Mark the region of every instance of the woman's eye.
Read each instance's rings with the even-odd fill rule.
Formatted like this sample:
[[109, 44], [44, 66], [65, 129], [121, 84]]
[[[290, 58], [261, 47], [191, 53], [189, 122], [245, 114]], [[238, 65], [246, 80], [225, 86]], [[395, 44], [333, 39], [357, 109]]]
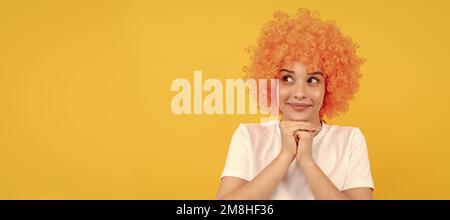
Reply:
[[293, 81], [293, 78], [291, 76], [287, 75], [285, 76], [283, 76], [282, 79], [283, 82], [289, 82], [289, 83]]
[[321, 81], [319, 79], [315, 77], [312, 77], [308, 79], [308, 83], [317, 84]]

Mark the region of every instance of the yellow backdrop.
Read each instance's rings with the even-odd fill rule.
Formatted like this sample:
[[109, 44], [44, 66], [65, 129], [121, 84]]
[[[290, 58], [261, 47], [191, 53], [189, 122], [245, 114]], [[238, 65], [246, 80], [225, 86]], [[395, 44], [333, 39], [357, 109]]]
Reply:
[[361, 45], [359, 54], [368, 60], [362, 67], [363, 77], [360, 90], [351, 104], [350, 111], [328, 123], [360, 127], [366, 136], [376, 189], [375, 199], [450, 199], [450, 147], [448, 139], [450, 103], [450, 30], [449, 1], [317, 1], [178, 1], [1, 1], [0, 11], [0, 199], [214, 199], [232, 133], [240, 122], [259, 122], [259, 115], [174, 115], [170, 107], [171, 99], [176, 93], [170, 90], [171, 81], [184, 77], [193, 82], [193, 70], [202, 70], [204, 80], [210, 78], [235, 78], [242, 75], [242, 67], [250, 60], [243, 48], [255, 42], [262, 24], [270, 19], [276, 9], [293, 14], [300, 7], [319, 11], [323, 19], [335, 19], [344, 32]]

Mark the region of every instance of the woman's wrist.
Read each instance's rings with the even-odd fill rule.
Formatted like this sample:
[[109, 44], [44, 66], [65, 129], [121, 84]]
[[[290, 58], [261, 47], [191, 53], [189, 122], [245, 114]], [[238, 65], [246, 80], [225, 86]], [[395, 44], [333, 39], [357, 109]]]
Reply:
[[284, 161], [288, 161], [292, 162], [294, 160], [295, 156], [295, 155], [290, 154], [286, 152], [281, 151], [278, 155], [277, 158]]
[[313, 166], [317, 165], [316, 164], [312, 157], [306, 157], [304, 158], [300, 158], [299, 157], [298, 162], [300, 166], [300, 167], [305, 168]]

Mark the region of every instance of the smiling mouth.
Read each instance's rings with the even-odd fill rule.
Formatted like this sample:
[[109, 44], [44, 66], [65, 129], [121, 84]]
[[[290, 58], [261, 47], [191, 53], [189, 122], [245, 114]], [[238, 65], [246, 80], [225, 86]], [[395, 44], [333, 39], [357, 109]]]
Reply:
[[288, 103], [288, 105], [292, 108], [297, 111], [302, 111], [312, 106], [312, 105], [305, 104], [301, 103]]

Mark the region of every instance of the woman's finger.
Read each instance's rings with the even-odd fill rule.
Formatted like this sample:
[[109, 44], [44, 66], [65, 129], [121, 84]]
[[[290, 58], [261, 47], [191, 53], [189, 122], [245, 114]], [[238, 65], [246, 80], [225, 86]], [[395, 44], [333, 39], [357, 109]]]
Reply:
[[284, 129], [290, 134], [294, 134], [294, 132], [299, 131], [307, 131], [312, 132], [317, 131], [320, 129], [318, 128], [313, 127], [309, 126], [307, 126], [300, 124], [296, 124], [298, 125], [294, 125]]

